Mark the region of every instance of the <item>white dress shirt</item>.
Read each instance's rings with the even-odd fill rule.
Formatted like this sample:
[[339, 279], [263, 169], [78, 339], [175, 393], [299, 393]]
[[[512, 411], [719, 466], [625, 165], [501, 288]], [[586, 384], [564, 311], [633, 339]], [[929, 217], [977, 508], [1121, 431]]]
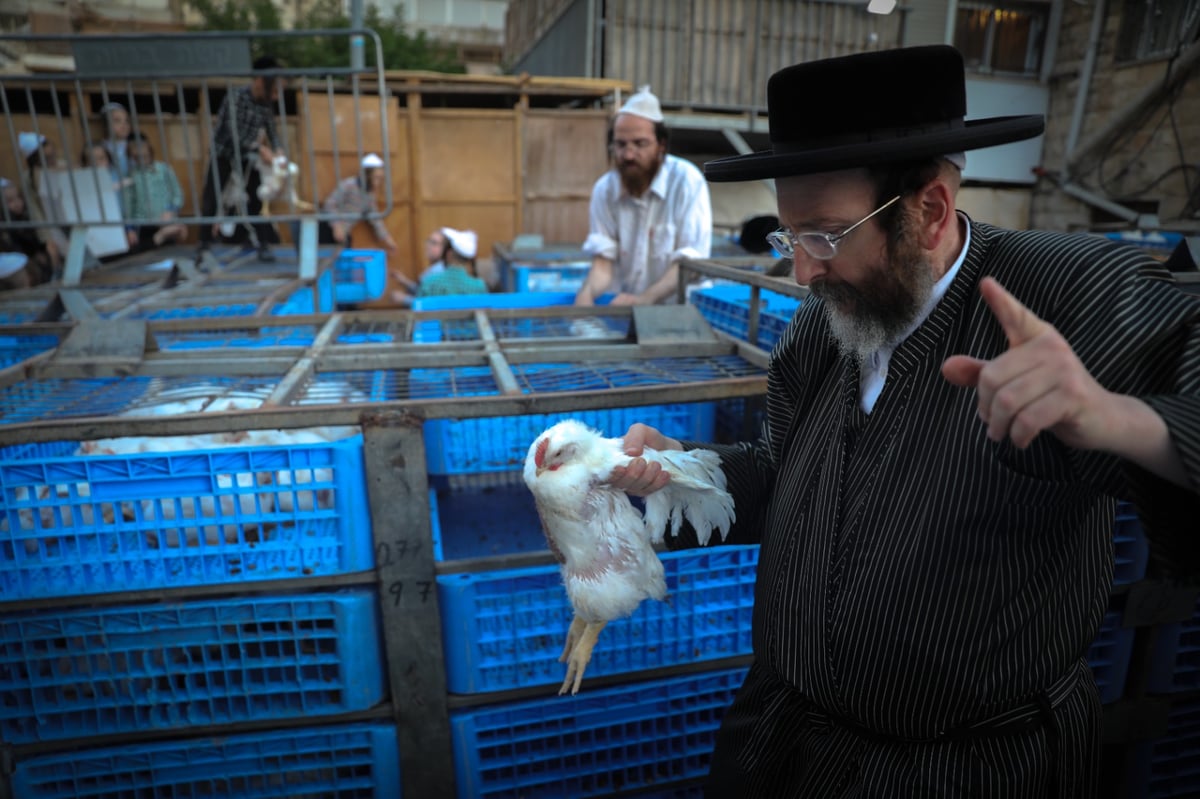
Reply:
[[712, 223], [711, 203], [707, 184], [699, 169], [690, 162], [668, 154], [648, 191], [637, 199], [624, 190], [617, 169], [611, 169], [598, 179], [593, 188], [590, 207], [590, 231], [582, 249], [590, 255], [604, 257], [614, 262], [614, 283], [606, 290], [640, 294], [662, 277], [673, 262], [683, 257], [708, 258], [711, 251]]

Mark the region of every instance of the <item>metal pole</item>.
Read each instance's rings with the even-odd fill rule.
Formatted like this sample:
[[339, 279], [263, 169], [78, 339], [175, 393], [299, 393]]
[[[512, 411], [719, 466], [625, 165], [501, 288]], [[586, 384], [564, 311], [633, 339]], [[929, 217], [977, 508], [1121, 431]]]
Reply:
[[[356, 70], [364, 69], [364, 37], [358, 33], [351, 36], [351, 59], [350, 66]], [[351, 28], [356, 30], [363, 29], [363, 0], [351, 0]]]

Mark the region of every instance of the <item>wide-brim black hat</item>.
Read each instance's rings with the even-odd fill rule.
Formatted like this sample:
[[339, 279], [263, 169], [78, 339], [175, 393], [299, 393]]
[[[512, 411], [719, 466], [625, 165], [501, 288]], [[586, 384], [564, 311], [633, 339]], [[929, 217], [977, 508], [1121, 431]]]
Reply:
[[768, 113], [771, 150], [710, 161], [703, 166], [707, 180], [719, 182], [776, 178], [922, 159], [1033, 138], [1045, 130], [1042, 115], [1008, 116], [965, 121], [966, 97], [963, 56], [954, 48], [943, 44], [864, 53], [804, 63], [777, 71], [768, 81]]

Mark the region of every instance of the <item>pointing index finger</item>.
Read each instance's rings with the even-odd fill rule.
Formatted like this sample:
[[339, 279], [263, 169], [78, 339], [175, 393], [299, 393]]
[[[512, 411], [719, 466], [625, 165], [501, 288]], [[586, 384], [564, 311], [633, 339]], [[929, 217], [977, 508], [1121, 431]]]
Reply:
[[993, 278], [987, 277], [980, 283], [980, 291], [1006, 335], [1011, 346], [1015, 347], [1034, 338], [1051, 327], [1026, 307]]

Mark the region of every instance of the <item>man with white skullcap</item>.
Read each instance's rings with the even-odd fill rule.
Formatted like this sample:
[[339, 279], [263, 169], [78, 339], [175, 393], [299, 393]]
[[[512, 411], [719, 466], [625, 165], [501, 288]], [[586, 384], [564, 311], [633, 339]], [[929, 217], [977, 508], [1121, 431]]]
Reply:
[[592, 305], [601, 293], [614, 292], [613, 304], [624, 305], [675, 302], [680, 258], [704, 258], [710, 255], [712, 228], [711, 204], [707, 183], [697, 167], [683, 159], [667, 154], [667, 131], [658, 99], [644, 86], [621, 107], [609, 129], [608, 145], [614, 166], [594, 183], [590, 206], [589, 235], [582, 248], [593, 257], [591, 269], [575, 300], [577, 305]]
[[385, 226], [382, 219], [368, 217], [378, 213], [376, 194], [383, 190], [387, 176], [383, 159], [375, 153], [369, 153], [360, 160], [360, 175], [353, 175], [342, 180], [335, 189], [322, 203], [322, 212], [329, 214], [343, 214], [349, 218], [320, 223], [318, 237], [320, 244], [350, 244], [349, 237], [350, 231], [359, 220], [367, 219], [381, 245], [389, 252], [396, 250], [396, 243]]

